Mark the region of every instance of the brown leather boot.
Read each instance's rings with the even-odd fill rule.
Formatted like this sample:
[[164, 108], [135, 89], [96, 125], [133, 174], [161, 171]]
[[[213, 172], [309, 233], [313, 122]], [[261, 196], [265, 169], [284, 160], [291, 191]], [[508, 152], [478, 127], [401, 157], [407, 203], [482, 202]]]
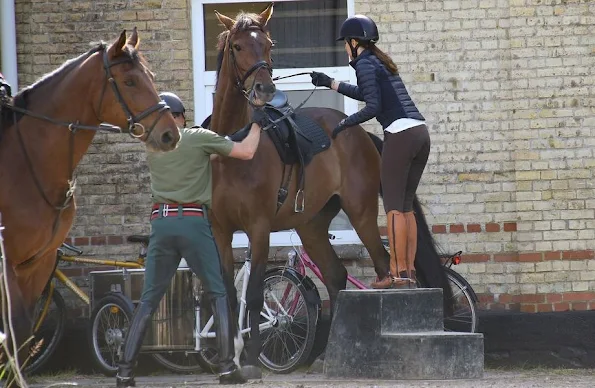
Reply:
[[407, 223], [403, 213], [396, 211], [389, 211], [387, 215], [387, 230], [390, 248], [390, 271], [384, 278], [372, 283], [371, 287], [377, 289], [398, 288], [409, 287], [409, 279], [400, 277], [401, 271], [405, 271], [407, 267], [406, 261], [407, 243]]
[[413, 211], [409, 212], [405, 212], [405, 216], [407, 224], [407, 244], [406, 261], [408, 277], [411, 281], [410, 288], [417, 288], [417, 282], [415, 266], [415, 259], [417, 248], [417, 225], [414, 212]]

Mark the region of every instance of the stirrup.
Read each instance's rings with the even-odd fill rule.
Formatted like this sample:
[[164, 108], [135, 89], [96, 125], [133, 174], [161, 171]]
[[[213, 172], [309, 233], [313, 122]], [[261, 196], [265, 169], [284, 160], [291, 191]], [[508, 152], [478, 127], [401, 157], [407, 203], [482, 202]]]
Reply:
[[[294, 206], [294, 212], [297, 213], [302, 213], [304, 212], [305, 202], [305, 195], [302, 189], [299, 189], [296, 194]], [[299, 203], [299, 199], [301, 196], [301, 204]]]

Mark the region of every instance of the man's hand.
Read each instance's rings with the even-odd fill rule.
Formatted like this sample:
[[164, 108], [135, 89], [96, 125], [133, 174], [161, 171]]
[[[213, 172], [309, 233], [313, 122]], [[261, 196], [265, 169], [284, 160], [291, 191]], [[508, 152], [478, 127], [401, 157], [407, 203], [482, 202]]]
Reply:
[[331, 88], [332, 82], [334, 80], [327, 75], [323, 73], [314, 71], [310, 74], [312, 79], [312, 84], [316, 86], [323, 86], [329, 88]]
[[251, 121], [252, 123], [256, 123], [257, 124], [262, 128], [266, 127], [270, 122], [270, 120], [263, 107], [260, 109], [255, 109], [252, 114]]

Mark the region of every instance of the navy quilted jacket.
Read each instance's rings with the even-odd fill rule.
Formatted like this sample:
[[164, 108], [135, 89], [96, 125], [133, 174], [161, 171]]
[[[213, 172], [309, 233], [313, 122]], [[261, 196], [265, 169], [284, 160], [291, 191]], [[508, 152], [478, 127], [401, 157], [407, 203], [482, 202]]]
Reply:
[[392, 74], [376, 56], [370, 50], [365, 50], [349, 64], [356, 70], [357, 86], [341, 82], [338, 88], [338, 92], [346, 96], [361, 101], [365, 101], [366, 105], [363, 109], [345, 119], [345, 126], [353, 126], [367, 121], [375, 117], [384, 129], [397, 119], [408, 118], [425, 121], [424, 117], [420, 113], [411, 99], [400, 76], [396, 74]]

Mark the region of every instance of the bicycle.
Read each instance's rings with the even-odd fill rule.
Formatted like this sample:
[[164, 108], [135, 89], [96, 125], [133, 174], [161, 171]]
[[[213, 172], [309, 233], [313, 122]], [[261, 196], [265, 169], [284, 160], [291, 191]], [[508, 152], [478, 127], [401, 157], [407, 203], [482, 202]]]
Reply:
[[[47, 362], [56, 349], [62, 338], [65, 326], [67, 308], [63, 297], [56, 288], [53, 278], [60, 282], [71, 291], [87, 306], [92, 307], [90, 297], [56, 266], [53, 275], [37, 303], [34, 315], [35, 324], [33, 329], [34, 339], [31, 343], [31, 347], [38, 346], [37, 353], [31, 358], [30, 362], [25, 368], [25, 372], [29, 374], [36, 372]], [[127, 241], [133, 243], [137, 243], [141, 245], [138, 257], [134, 260], [113, 260], [84, 258], [67, 254], [67, 250], [80, 256], [84, 252], [79, 248], [64, 242], [56, 253], [58, 261], [68, 262], [80, 264], [90, 264], [115, 267], [125, 269], [143, 269], [148, 245], [148, 238], [144, 236], [128, 236]], [[153, 358], [167, 368], [170, 362], [164, 354], [153, 354]], [[105, 366], [98, 360], [94, 359], [94, 364], [106, 373]], [[43, 339], [41, 346], [37, 344]]]
[[[460, 251], [452, 255], [447, 255], [442, 257], [444, 270], [453, 294], [452, 299], [453, 313], [444, 318], [444, 327], [447, 331], [470, 332], [472, 333], [477, 331], [478, 321], [476, 306], [478, 299], [471, 285], [458, 273], [450, 267], [460, 264], [462, 251]], [[306, 269], [310, 269], [319, 280], [323, 282], [323, 277], [319, 269], [309, 256], [302, 246], [296, 246], [291, 239], [295, 232], [290, 237], [293, 250], [289, 252], [288, 256], [287, 267], [295, 269], [301, 276], [306, 276]], [[368, 289], [369, 287], [348, 273], [347, 281], [359, 289]], [[381, 239], [386, 250], [390, 251], [388, 239]], [[422, 287], [426, 286], [418, 278], [418, 286]], [[329, 234], [329, 239], [335, 239], [335, 235]]]
[[[263, 344], [259, 357], [260, 364], [275, 373], [288, 373], [299, 367], [309, 356], [314, 343], [317, 322], [321, 307], [320, 299], [311, 280], [293, 271], [272, 268], [266, 271], [264, 294], [265, 302], [261, 311], [259, 329], [264, 335]], [[161, 354], [167, 353], [172, 357], [167, 367], [174, 372], [190, 373], [198, 369], [216, 372], [218, 368], [217, 361], [217, 352], [214, 342], [216, 335], [213, 328], [214, 321], [197, 276], [186, 269], [179, 268], [177, 272], [186, 272], [185, 276], [192, 277], [192, 291], [170, 296], [169, 298], [180, 299], [181, 310], [185, 310], [184, 316], [176, 318], [178, 323], [187, 327], [189, 321], [193, 326], [192, 336], [195, 343], [176, 344], [174, 348], [167, 350], [160, 347]], [[130, 322], [134, 297], [116, 292], [108, 295], [98, 302], [91, 317], [94, 358], [103, 359], [104, 370], [110, 374], [114, 373], [117, 367], [114, 359], [105, 359], [99, 352], [99, 343], [104, 339], [112, 354], [118, 354], [122, 345], [126, 329], [126, 322]], [[251, 263], [250, 252], [248, 257], [235, 276], [234, 284], [239, 293], [238, 318], [238, 330], [243, 336], [250, 334], [249, 317], [246, 313], [246, 295]], [[99, 330], [99, 322], [110, 322], [115, 324], [103, 331]], [[101, 277], [101, 270], [91, 274]], [[238, 355], [235, 362], [239, 362]]]

